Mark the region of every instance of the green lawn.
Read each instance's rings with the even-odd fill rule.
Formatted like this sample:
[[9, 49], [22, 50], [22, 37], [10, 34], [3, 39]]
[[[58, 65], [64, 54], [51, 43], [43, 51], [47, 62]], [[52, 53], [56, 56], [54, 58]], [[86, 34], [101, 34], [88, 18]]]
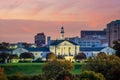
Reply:
[[81, 67], [82, 69], [82, 63], [74, 63], [74, 68], [71, 72], [74, 74], [78, 74], [82, 71]]
[[[42, 74], [42, 66], [45, 64], [43, 63], [10, 63], [6, 64], [0, 64], [0, 66], [4, 68], [5, 69], [5, 73], [8, 75], [12, 75], [16, 73], [20, 73], [24, 75], [35, 75]], [[81, 72], [81, 68], [82, 64], [78, 63], [74, 63], [75, 67], [71, 72], [74, 74], [79, 74]]]

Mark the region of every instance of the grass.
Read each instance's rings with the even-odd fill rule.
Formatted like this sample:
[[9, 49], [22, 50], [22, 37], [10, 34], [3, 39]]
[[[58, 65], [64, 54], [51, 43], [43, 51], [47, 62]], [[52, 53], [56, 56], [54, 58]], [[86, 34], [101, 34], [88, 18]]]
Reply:
[[71, 72], [74, 74], [80, 74], [82, 70], [81, 68], [82, 68], [83, 63], [74, 63], [74, 70], [73, 68]]
[[[42, 74], [42, 66], [46, 63], [9, 63], [7, 64], [0, 64], [0, 66], [4, 68], [6, 74], [10, 76], [11, 75], [13, 75], [17, 73], [20, 73], [24, 75], [35, 75]], [[81, 68], [82, 64], [80, 63], [75, 63], [74, 62], [75, 68], [70, 71], [74, 74], [79, 74], [81, 72]]]

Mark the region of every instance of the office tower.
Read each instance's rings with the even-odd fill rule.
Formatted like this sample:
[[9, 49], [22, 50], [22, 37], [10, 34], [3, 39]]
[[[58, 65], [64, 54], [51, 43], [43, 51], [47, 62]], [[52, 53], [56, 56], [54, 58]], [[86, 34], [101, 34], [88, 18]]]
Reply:
[[117, 21], [113, 21], [107, 24], [107, 39], [110, 47], [114, 46], [113, 45], [113, 41], [120, 40], [120, 20], [115, 20]]
[[45, 45], [46, 39], [46, 37], [44, 33], [43, 32], [41, 33], [37, 33], [39, 34], [35, 35], [35, 44], [38, 46], [36, 47], [41, 47]]

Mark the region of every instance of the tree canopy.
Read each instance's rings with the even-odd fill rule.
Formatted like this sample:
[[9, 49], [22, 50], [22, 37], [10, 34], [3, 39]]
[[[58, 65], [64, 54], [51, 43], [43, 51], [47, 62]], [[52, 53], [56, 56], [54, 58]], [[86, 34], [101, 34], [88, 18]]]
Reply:
[[77, 53], [79, 54], [74, 57], [76, 59], [74, 60], [79, 60], [86, 59], [86, 55], [83, 53]]
[[0, 68], [0, 80], [8, 80], [6, 74], [5, 76], [4, 69], [2, 68]]
[[32, 58], [33, 60], [34, 56], [32, 53], [26, 52], [21, 54], [20, 55], [21, 60], [23, 58], [24, 59], [28, 58]]
[[0, 62], [5, 63], [7, 63], [9, 58], [10, 58], [10, 54], [8, 53], [0, 53]]
[[105, 80], [104, 76], [100, 73], [96, 73], [93, 71], [83, 71], [80, 75], [80, 80]]
[[1, 42], [3, 43], [0, 43], [0, 50], [9, 50], [9, 43], [5, 42]]
[[120, 41], [114, 41], [113, 44], [114, 44], [113, 49], [117, 50], [116, 51], [116, 54], [119, 58], [120, 56]]
[[46, 58], [49, 62], [51, 60], [55, 60], [57, 58], [55, 54], [51, 52], [46, 55]]
[[107, 59], [107, 55], [103, 52], [102, 52], [98, 53], [99, 54], [95, 57], [98, 59]]
[[95, 59], [89, 59], [87, 63], [85, 65], [84, 63], [83, 70], [89, 70], [94, 71], [98, 73], [102, 73], [106, 79], [107, 80], [120, 80], [120, 76], [119, 78], [120, 74], [119, 75], [120, 71], [120, 68], [119, 70], [120, 66], [120, 58], [114, 55], [109, 55], [111, 56], [105, 56], [105, 59], [103, 55], [103, 59], [102, 56], [99, 56]]
[[75, 66], [69, 61], [59, 61], [56, 60], [48, 62], [43, 66], [42, 70], [46, 77], [49, 79], [59, 77], [57, 76], [65, 70], [69, 71]]

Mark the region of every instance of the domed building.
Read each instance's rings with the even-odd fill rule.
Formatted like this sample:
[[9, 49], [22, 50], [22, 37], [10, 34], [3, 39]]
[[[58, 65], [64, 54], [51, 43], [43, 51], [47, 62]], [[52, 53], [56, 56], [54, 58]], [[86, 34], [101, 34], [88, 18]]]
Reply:
[[107, 47], [103, 49], [99, 52], [103, 52], [107, 54], [108, 55], [112, 55], [116, 53], [114, 52], [116, 52], [113, 48]]

